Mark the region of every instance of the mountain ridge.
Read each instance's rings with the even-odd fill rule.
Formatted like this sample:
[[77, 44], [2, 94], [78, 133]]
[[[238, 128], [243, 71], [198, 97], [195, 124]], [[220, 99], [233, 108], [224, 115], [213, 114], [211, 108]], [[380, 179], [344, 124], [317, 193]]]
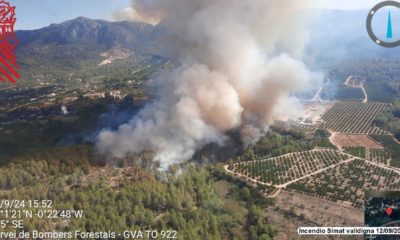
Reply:
[[[21, 68], [22, 75], [28, 78], [40, 68], [48, 69], [58, 71], [68, 71], [82, 69], [82, 65], [95, 67], [105, 60], [103, 54], [113, 52], [124, 52], [123, 56], [128, 56], [134, 60], [140, 59], [147, 56], [157, 56], [157, 53], [151, 48], [156, 44], [152, 44], [158, 36], [154, 32], [155, 27], [146, 23], [122, 21], [118, 22], [114, 22], [103, 20], [95, 20], [83, 17], [79, 17], [74, 19], [51, 25], [35, 30], [20, 30], [16, 31], [16, 35], [20, 43], [16, 49], [17, 60]], [[111, 56], [112, 59], [125, 59], [128, 57]]]

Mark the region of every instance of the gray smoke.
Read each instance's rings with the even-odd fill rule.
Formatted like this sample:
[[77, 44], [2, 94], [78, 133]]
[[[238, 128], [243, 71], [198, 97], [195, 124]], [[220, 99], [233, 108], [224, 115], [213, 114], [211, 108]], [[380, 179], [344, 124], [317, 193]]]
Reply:
[[102, 130], [98, 138], [97, 147], [101, 153], [115, 157], [122, 157], [128, 153], [137, 153], [147, 150], [155, 151], [162, 168], [191, 158], [197, 149], [212, 142], [223, 144], [226, 138], [225, 131], [233, 129], [240, 130], [244, 144], [248, 144], [260, 137], [272, 121], [297, 115], [302, 109], [301, 104], [290, 93], [306, 88], [315, 77], [299, 59], [307, 38], [305, 27], [308, 19], [298, 13], [306, 7], [311, 7], [314, 1], [282, 0], [159, 0], [135, 0], [133, 7], [136, 14], [144, 19], [162, 19], [168, 34], [165, 48], [174, 59], [178, 59], [181, 64], [174, 70], [160, 74], [158, 80], [162, 83], [160, 98], [143, 109], [126, 124], [120, 126], [117, 131]]

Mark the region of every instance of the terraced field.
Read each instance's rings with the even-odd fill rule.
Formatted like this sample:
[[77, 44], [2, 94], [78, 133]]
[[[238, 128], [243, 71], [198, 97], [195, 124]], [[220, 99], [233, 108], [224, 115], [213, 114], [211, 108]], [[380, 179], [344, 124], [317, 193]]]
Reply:
[[338, 165], [332, 168], [309, 177], [302, 179], [289, 185], [287, 188], [293, 191], [334, 201], [345, 202], [357, 207], [363, 207], [364, 191], [366, 190], [379, 191], [400, 190], [400, 174], [390, 169], [380, 167], [369, 163], [361, 159], [357, 159], [352, 161]]
[[252, 179], [259, 182], [274, 185], [281, 185], [328, 167], [341, 162], [352, 157], [334, 150], [315, 150], [310, 151], [293, 153], [268, 159], [237, 163], [229, 165], [227, 169], [238, 175]]
[[389, 133], [377, 127], [373, 127], [373, 122], [377, 115], [386, 109], [389, 105], [388, 103], [370, 102], [366, 103], [356, 102], [340, 102], [335, 104], [331, 109], [324, 114], [322, 118], [326, 127], [330, 130], [335, 132], [346, 133], [358, 134], [381, 135], [387, 134]]

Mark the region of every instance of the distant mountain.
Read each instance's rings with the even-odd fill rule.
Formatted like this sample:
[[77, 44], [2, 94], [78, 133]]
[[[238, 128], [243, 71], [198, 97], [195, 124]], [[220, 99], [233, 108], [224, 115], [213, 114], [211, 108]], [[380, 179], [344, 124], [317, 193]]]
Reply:
[[89, 61], [100, 62], [104, 60], [104, 56], [108, 56], [110, 52], [124, 52], [125, 57], [127, 52], [131, 52], [131, 56], [139, 57], [145, 55], [152, 54], [151, 44], [157, 36], [156, 28], [150, 24], [133, 22], [112, 22], [101, 20], [94, 20], [82, 17], [58, 24], [54, 24], [37, 30], [25, 30], [15, 32], [20, 43], [17, 49], [17, 53], [18, 61], [22, 68], [28, 68], [40, 66], [56, 66], [60, 68], [76, 68], [81, 62]]
[[[24, 78], [31, 78], [36, 74], [42, 74], [46, 72], [64, 71], [64, 75], [70, 71], [89, 66], [93, 67], [106, 65], [122, 59], [139, 60], [143, 58], [157, 58], [162, 54], [160, 42], [167, 33], [162, 23], [156, 26], [135, 22], [113, 22], [101, 20], [96, 20], [80, 17], [75, 19], [58, 24], [54, 24], [37, 30], [21, 31], [15, 32], [20, 43], [17, 49], [17, 58]], [[309, 43], [306, 48], [305, 54], [307, 64], [311, 65], [328, 66], [333, 63], [351, 59], [378, 58], [400, 58], [400, 48], [390, 49], [382, 48], [371, 41], [366, 32], [366, 18], [369, 10], [346, 11], [336, 10], [318, 10], [317, 14], [313, 11], [312, 15], [318, 15], [313, 24], [309, 26], [310, 36]], [[385, 19], [379, 19], [375, 24], [385, 26]], [[398, 22], [394, 15], [393, 21]]]
[[110, 22], [102, 20], [93, 20], [79, 16], [78, 18], [58, 24], [53, 24], [47, 27], [41, 29], [30, 31], [16, 31], [17, 36], [20, 41], [20, 48], [28, 47], [34, 45], [42, 45], [55, 44], [59, 45], [74, 44], [97, 44], [108, 49], [118, 45], [127, 48], [134, 49], [139, 47], [143, 42], [147, 40], [147, 36], [151, 33], [154, 28], [152, 25], [144, 23], [124, 22]]

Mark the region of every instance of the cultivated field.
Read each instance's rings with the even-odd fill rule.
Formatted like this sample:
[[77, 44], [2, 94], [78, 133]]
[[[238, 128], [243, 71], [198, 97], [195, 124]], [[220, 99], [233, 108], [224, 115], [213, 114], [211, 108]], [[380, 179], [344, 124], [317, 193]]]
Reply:
[[341, 164], [325, 171], [300, 180], [289, 185], [288, 189], [301, 193], [319, 197], [335, 201], [347, 203], [357, 207], [363, 207], [364, 191], [366, 190], [379, 191], [400, 190], [400, 175], [398, 172], [372, 164], [360, 159], [357, 159], [352, 161]]
[[365, 160], [366, 156], [366, 149], [363, 147], [344, 147], [344, 150], [345, 152], [357, 157], [364, 158]]
[[245, 177], [261, 183], [278, 186], [289, 183], [291, 181], [323, 169], [351, 158], [349, 155], [333, 150], [315, 150], [311, 151], [293, 153], [268, 159], [237, 163], [228, 166], [228, 170], [242, 177]]
[[381, 144], [385, 146], [385, 151], [389, 154], [390, 158], [390, 165], [394, 167], [400, 168], [400, 145], [392, 136], [384, 135], [379, 136], [375, 135], [371, 137]]
[[356, 102], [340, 102], [335, 104], [335, 106], [325, 113], [322, 118], [326, 127], [330, 130], [336, 132], [344, 133], [361, 134], [380, 135], [387, 134], [387, 132], [379, 128], [373, 126], [373, 121], [377, 116], [379, 114], [387, 108], [390, 105], [386, 103], [370, 102], [366, 103]]
[[390, 155], [386, 150], [382, 149], [370, 149], [369, 160], [371, 160], [371, 161], [387, 165], [390, 165], [391, 160], [391, 156]]
[[[348, 152], [346, 153], [334, 150], [324, 149], [292, 153], [268, 159], [236, 163], [224, 167], [228, 172], [237, 176], [256, 186], [266, 195], [275, 197], [286, 189], [290, 191], [317, 197], [355, 207], [363, 207], [364, 191], [367, 190], [377, 191], [384, 190], [400, 190], [400, 171], [389, 167], [391, 159], [390, 154], [383, 149], [366, 149], [362, 147], [349, 147], [344, 149]], [[358, 157], [366, 158], [360, 160]]]
[[301, 132], [308, 133], [314, 132], [317, 129], [311, 125], [308, 125], [296, 123], [292, 123], [291, 122], [290, 127], [293, 129]]

